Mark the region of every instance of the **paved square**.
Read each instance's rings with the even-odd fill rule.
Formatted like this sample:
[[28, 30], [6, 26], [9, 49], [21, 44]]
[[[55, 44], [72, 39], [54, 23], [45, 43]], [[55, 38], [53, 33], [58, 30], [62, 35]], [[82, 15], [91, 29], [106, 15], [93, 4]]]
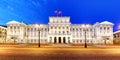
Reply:
[[50, 47], [42, 48], [44, 47], [39, 48], [35, 47], [29, 48], [23, 47], [25, 48], [21, 47], [23, 48], [17, 47], [0, 47], [0, 60], [119, 60], [120, 58], [120, 47], [113, 47], [115, 48], [111, 47], [110, 48], [106, 47], [108, 48], [102, 47], [90, 47], [86, 48], [80, 47]]

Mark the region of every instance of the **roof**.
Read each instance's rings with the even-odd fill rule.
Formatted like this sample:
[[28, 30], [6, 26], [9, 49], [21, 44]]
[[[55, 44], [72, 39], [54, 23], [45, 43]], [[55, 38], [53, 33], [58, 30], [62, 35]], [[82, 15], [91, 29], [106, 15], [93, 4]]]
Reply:
[[6, 28], [8, 27], [4, 25], [0, 25], [1, 26]]
[[106, 21], [99, 23], [102, 24], [106, 24], [115, 25], [113, 23]]
[[16, 23], [14, 24], [18, 23], [17, 24], [21, 22], [13, 21], [11, 21], [6, 24], [13, 24]]
[[1, 25], [0, 24], [0, 28], [8, 29], [7, 28], [7, 26]]
[[120, 30], [116, 31], [112, 34], [115, 34], [120, 33]]

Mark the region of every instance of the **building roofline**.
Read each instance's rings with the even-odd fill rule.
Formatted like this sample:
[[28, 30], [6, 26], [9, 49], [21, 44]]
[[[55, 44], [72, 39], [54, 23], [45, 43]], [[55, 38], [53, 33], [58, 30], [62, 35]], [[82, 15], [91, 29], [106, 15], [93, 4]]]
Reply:
[[113, 32], [113, 34], [119, 33], [120, 31], [120, 30]]

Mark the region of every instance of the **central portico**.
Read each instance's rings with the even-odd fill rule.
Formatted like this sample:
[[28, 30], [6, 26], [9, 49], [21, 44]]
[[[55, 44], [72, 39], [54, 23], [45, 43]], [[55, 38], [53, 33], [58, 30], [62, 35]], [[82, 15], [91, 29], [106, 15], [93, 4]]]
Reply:
[[69, 37], [71, 37], [70, 26], [71, 22], [70, 24], [70, 17], [50, 17], [49, 20], [49, 40], [51, 43], [58, 44], [65, 44], [70, 43], [72, 39]]

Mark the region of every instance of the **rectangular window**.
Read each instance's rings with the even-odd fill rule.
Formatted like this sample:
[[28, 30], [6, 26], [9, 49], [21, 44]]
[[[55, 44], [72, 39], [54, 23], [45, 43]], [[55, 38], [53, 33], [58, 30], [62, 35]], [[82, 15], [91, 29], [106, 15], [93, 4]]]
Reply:
[[82, 40], [79, 41], [82, 43]]

